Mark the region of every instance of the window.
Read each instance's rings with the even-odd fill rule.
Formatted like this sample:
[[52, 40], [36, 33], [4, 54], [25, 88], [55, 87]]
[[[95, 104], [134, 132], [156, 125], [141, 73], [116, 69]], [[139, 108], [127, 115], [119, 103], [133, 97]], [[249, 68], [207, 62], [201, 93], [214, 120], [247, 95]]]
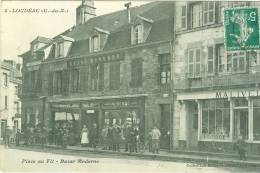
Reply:
[[203, 24], [205, 25], [209, 24], [213, 24], [215, 20], [214, 21], [215, 17], [215, 2], [211, 1], [204, 1], [203, 4]]
[[260, 99], [254, 99], [253, 102], [253, 140], [256, 141], [260, 141], [260, 125], [259, 127], [260, 119]]
[[143, 42], [143, 26], [140, 24], [136, 25], [135, 24], [133, 31], [133, 44], [138, 44]]
[[53, 49], [55, 50], [55, 57], [58, 58], [65, 56], [64, 55], [64, 43], [63, 42], [59, 42], [53, 45]]
[[79, 79], [79, 69], [73, 69], [72, 72], [72, 77], [71, 75], [72, 79], [72, 92], [79, 92], [80, 83], [78, 82], [80, 82]]
[[110, 88], [111, 90], [115, 90], [120, 88], [120, 62], [118, 61], [116, 62], [111, 62], [110, 65], [110, 72], [109, 70], [110, 78]]
[[218, 3], [219, 2], [209, 1], [205, 1], [201, 2], [188, 2], [188, 6], [182, 6], [181, 9], [180, 24], [182, 29], [190, 28], [188, 29], [190, 29], [199, 27], [207, 25], [214, 24], [216, 20], [216, 3]]
[[91, 81], [91, 90], [97, 91], [100, 90], [100, 91], [103, 90], [104, 84], [104, 64], [93, 64], [91, 67], [91, 77], [90, 75]]
[[244, 7], [250, 5], [248, 3], [250, 2], [242, 1], [230, 1], [229, 3], [231, 4], [228, 6], [233, 7]]
[[223, 11], [226, 6], [226, 4], [227, 2], [222, 1], [218, 1], [218, 23], [223, 23], [224, 20], [223, 15], [224, 11]]
[[38, 71], [34, 70], [35, 71], [31, 71], [30, 74], [30, 83], [31, 89], [34, 89], [32, 90], [36, 89], [37, 82], [38, 78], [37, 80], [38, 76]]
[[237, 73], [241, 72], [245, 72], [246, 70], [246, 53], [244, 52], [235, 52], [237, 53], [229, 54], [227, 56], [228, 60], [230, 58], [232, 58], [232, 72]]
[[249, 53], [248, 51], [248, 56], [250, 63], [251, 66], [255, 66], [260, 65], [260, 58], [259, 60], [260, 56], [257, 54], [260, 54], [256, 52], [258, 51], [250, 51]]
[[191, 5], [191, 27], [193, 28], [200, 27], [202, 24], [202, 3], [194, 3], [192, 4]]
[[214, 46], [209, 46], [208, 49], [208, 62], [207, 64], [208, 68], [207, 66], [208, 74], [209, 75], [213, 75], [215, 71], [215, 63], [214, 56], [215, 58], [214, 54], [215, 56]]
[[229, 132], [230, 134], [230, 104], [228, 100], [204, 100], [202, 103], [202, 133], [201, 138], [204, 139], [230, 139]]
[[3, 73], [4, 82], [4, 86], [7, 87], [8, 85], [8, 74], [7, 73]]
[[96, 35], [92, 37], [91, 40], [91, 48], [92, 52], [96, 52], [100, 50], [100, 42], [99, 37], [100, 36]]
[[18, 95], [18, 86], [15, 86], [15, 94]]
[[221, 73], [227, 73], [231, 72], [232, 62], [231, 60], [233, 60], [229, 57], [228, 59], [225, 55], [224, 44], [218, 44], [220, 45], [216, 45], [217, 56], [218, 62], [218, 72]]
[[54, 87], [54, 91], [53, 89], [55, 95], [56, 94], [61, 94], [62, 90], [62, 71], [57, 71], [55, 72], [53, 77], [54, 77], [53, 81]]
[[131, 62], [131, 86], [134, 87], [138, 87], [142, 86], [142, 73], [143, 69], [142, 71], [143, 66], [142, 61], [144, 61], [140, 58], [136, 58], [138, 59], [133, 59]]
[[20, 113], [20, 107], [19, 102], [14, 102], [16, 113]]
[[187, 6], [182, 6], [181, 9], [181, 27], [182, 29], [186, 29], [187, 27]]
[[9, 97], [5, 96], [5, 109], [8, 109], [8, 98]]
[[171, 54], [162, 54], [160, 55], [159, 56], [160, 72], [160, 84], [163, 84], [170, 83], [171, 73], [170, 55]]
[[248, 107], [248, 102], [246, 99], [242, 98], [243, 99], [235, 99], [234, 102], [234, 111], [233, 128], [233, 139], [237, 140], [239, 136], [243, 136], [245, 138], [243, 139], [248, 139], [248, 134], [249, 130], [248, 125], [249, 120]]
[[188, 50], [188, 75], [190, 78], [199, 77], [200, 77], [201, 73], [201, 55], [200, 51], [202, 51], [198, 48], [196, 49], [192, 49]]

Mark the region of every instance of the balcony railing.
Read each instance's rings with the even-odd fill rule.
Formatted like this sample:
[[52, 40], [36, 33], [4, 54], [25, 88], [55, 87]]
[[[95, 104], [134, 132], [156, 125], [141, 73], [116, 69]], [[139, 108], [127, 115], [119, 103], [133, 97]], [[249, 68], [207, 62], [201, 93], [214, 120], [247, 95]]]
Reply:
[[236, 74], [219, 76], [207, 77], [198, 78], [194, 79], [182, 78], [176, 79], [174, 83], [174, 87], [172, 87], [176, 90], [194, 89], [211, 88], [217, 88], [224, 87], [222, 88], [228, 87], [243, 86], [247, 86], [256, 84], [260, 84], [260, 73], [255, 73], [257, 74]]

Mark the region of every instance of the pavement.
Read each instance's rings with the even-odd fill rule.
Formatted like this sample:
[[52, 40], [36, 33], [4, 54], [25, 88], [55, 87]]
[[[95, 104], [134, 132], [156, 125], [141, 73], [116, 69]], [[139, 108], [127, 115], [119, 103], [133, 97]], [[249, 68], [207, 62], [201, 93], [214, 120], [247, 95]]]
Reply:
[[208, 152], [190, 151], [177, 150], [171, 151], [160, 151], [159, 154], [155, 154], [147, 152], [139, 153], [134, 153], [124, 152], [122, 148], [120, 152], [108, 150], [103, 150], [100, 148], [94, 148], [75, 146], [68, 146], [66, 149], [59, 146], [52, 145], [48, 145], [43, 149], [39, 146], [33, 146], [27, 147], [21, 146], [17, 147], [12, 145], [11, 148], [16, 148], [22, 150], [38, 151], [43, 152], [47, 152], [59, 154], [76, 155], [83, 155], [87, 153], [99, 155], [103, 157], [111, 158], [116, 157], [122, 157], [122, 156], [130, 158], [134, 157], [135, 158], [149, 160], [171, 161], [174, 162], [183, 162], [191, 165], [192, 166], [202, 166], [235, 167], [260, 167], [260, 155], [251, 155], [247, 156], [247, 161], [240, 161], [237, 154], [217, 153]]
[[189, 173], [255, 173], [259, 173], [259, 167], [236, 167], [208, 166], [204, 164], [202, 165], [183, 162], [164, 161], [147, 159], [143, 159], [139, 157], [131, 156], [123, 156], [119, 154], [101, 154], [93, 152], [89, 152], [80, 150], [71, 150], [73, 151], [55, 148], [43, 148], [36, 146], [14, 148], [12, 147], [7, 149], [0, 145], [0, 172], [49, 172], [98, 172], [160, 172]]

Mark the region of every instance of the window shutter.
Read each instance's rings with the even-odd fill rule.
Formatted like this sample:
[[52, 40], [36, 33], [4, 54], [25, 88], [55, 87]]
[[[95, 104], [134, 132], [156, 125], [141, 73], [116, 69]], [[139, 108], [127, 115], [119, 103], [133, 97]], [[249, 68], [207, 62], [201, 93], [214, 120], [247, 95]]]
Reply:
[[36, 84], [36, 90], [39, 94], [41, 91], [42, 81], [41, 74], [41, 70], [40, 68], [37, 72], [37, 76], [36, 81], [37, 79]]
[[131, 29], [131, 44], [134, 44], [135, 42], [134, 38], [135, 38], [134, 26], [132, 26]]
[[214, 56], [215, 52], [214, 54], [215, 50], [214, 52], [214, 46], [209, 46], [208, 49], [208, 54], [207, 58], [208, 56], [207, 63], [207, 69], [208, 75], [213, 75], [215, 71], [215, 67], [214, 63], [215, 64]]
[[63, 70], [62, 73], [62, 92], [65, 96], [66, 95], [68, 94], [68, 90], [69, 86], [68, 88], [69, 84], [69, 74], [68, 70]]
[[49, 73], [48, 86], [48, 93], [50, 96], [53, 95], [53, 72], [51, 72]]
[[92, 43], [93, 45], [92, 41], [92, 37], [89, 37], [89, 52], [93, 52]]
[[80, 82], [80, 92], [83, 93], [87, 93], [88, 89], [88, 70], [87, 66], [84, 66], [80, 68], [80, 80], [79, 78]]
[[183, 29], [187, 29], [187, 6], [185, 5], [181, 7], [181, 28]]

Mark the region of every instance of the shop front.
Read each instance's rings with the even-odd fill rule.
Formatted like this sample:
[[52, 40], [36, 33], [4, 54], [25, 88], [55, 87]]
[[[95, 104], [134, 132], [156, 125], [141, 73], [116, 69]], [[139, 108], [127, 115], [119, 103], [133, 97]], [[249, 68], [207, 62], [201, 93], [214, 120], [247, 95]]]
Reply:
[[104, 127], [113, 126], [113, 124], [117, 124], [124, 128], [130, 125], [133, 127], [137, 127], [140, 131], [140, 133], [144, 133], [144, 101], [144, 97], [138, 97], [136, 98], [100, 99], [77, 100], [73, 101], [66, 102], [59, 102], [51, 103], [51, 114], [52, 114], [49, 128], [53, 129], [58, 128], [62, 128], [66, 127], [73, 131], [73, 135], [77, 137], [73, 139], [78, 141], [73, 143], [79, 143], [79, 139], [81, 130], [84, 125], [86, 125], [90, 132], [96, 123], [99, 134], [98, 139], [101, 135], [101, 132]]
[[[186, 110], [179, 116], [185, 116], [180, 119], [185, 120], [180, 123], [180, 128], [186, 127], [185, 133], [187, 148], [196, 148], [200, 150], [229, 152], [233, 150], [233, 144], [239, 137], [243, 137], [246, 141], [249, 152], [260, 153], [260, 97], [258, 89], [245, 90], [227, 90], [229, 91], [195, 92], [191, 93], [188, 97], [188, 93], [180, 94], [178, 98], [181, 105]], [[197, 129], [197, 133], [193, 133], [195, 129]]]

